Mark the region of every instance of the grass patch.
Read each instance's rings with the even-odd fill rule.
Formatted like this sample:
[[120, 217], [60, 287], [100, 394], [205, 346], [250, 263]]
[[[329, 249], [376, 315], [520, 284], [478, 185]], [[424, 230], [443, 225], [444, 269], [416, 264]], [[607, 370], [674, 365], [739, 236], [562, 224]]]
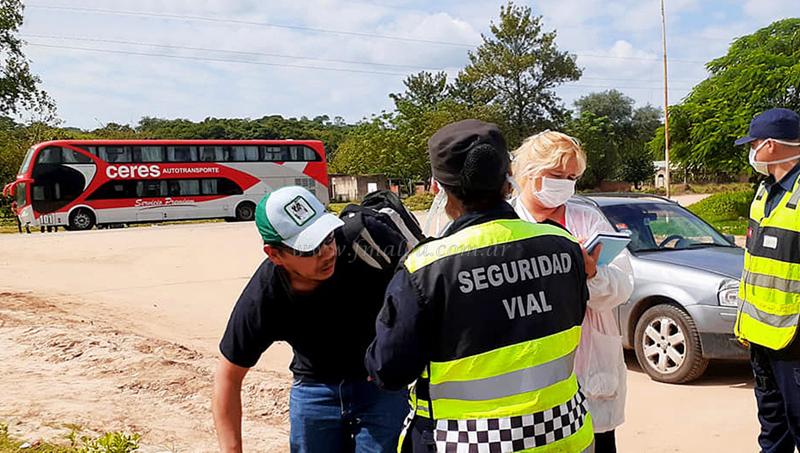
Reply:
[[350, 203], [330, 203], [328, 206], [328, 210], [333, 213], [337, 215]]
[[138, 434], [129, 434], [118, 432], [110, 432], [97, 437], [82, 435], [79, 427], [69, 425], [70, 431], [64, 437], [64, 443], [43, 442], [27, 443], [10, 437], [7, 424], [0, 423], [0, 453], [18, 453], [22, 452], [41, 453], [130, 453], [138, 450], [140, 437]]
[[[420, 194], [413, 195], [401, 200], [404, 206], [411, 211], [421, 211], [429, 209], [434, 198], [433, 193], [422, 193]], [[360, 204], [359, 200], [347, 203], [331, 203], [327, 206], [329, 211], [337, 215], [349, 204]]]

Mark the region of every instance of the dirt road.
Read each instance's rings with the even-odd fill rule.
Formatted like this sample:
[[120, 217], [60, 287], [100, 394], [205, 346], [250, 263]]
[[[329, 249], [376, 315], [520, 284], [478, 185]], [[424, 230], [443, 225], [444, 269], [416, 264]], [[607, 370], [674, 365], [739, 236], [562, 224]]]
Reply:
[[[39, 235], [0, 235], [0, 364], [0, 421], [10, 422], [10, 431], [27, 439], [63, 436], [65, 423], [78, 424], [91, 431], [126, 430], [142, 433], [146, 452], [173, 451], [187, 452], [214, 451], [215, 443], [210, 414], [211, 375], [215, 362], [216, 346], [236, 297], [262, 258], [259, 238], [252, 224], [196, 224]], [[713, 365], [708, 376], [692, 386], [672, 386], [651, 382], [635, 365], [630, 365], [627, 421], [618, 433], [620, 452], [695, 452], [700, 451], [755, 452], [757, 427], [749, 368], [742, 365]], [[289, 347], [280, 343], [269, 350], [245, 383], [245, 451], [287, 451], [288, 428]]]

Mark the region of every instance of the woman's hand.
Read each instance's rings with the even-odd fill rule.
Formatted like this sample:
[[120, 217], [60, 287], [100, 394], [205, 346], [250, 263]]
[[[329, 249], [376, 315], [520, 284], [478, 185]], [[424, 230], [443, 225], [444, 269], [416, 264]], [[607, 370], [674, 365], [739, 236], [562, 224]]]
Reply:
[[[595, 277], [597, 273], [597, 262], [599, 259], [600, 254], [602, 250], [602, 244], [598, 244], [593, 250], [591, 254], [588, 253], [586, 249], [581, 246], [581, 250], [583, 255], [585, 266], [585, 270], [587, 277], [587, 279], [591, 279]], [[582, 243], [584, 241], [579, 241]]]

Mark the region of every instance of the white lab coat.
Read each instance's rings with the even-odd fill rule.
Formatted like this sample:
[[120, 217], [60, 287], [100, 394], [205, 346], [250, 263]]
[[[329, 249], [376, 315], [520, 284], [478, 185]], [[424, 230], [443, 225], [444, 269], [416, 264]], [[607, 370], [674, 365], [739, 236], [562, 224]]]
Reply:
[[[598, 267], [596, 276], [588, 280], [589, 296], [588, 305], [582, 327], [582, 339], [576, 355], [576, 374], [586, 396], [589, 410], [592, 416], [594, 431], [600, 433], [613, 430], [624, 422], [627, 370], [622, 352], [620, 333], [612, 309], [625, 302], [633, 291], [633, 274], [627, 251], [623, 251], [608, 265]], [[597, 232], [614, 232], [613, 228], [603, 216], [593, 208], [574, 204], [567, 204], [565, 217], [567, 230], [579, 240], [585, 240]], [[536, 222], [533, 217], [516, 197], [510, 202], [521, 219]], [[589, 389], [603, 388], [602, 395], [591, 395]]]

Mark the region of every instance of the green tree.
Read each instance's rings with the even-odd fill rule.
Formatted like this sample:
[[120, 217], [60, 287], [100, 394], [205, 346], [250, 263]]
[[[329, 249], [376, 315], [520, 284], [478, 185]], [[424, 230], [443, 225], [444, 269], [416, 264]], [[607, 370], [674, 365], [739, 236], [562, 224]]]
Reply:
[[591, 93], [578, 99], [574, 103], [579, 115], [584, 112], [590, 112], [594, 115], [600, 117], [606, 117], [621, 133], [622, 129], [630, 127], [634, 110], [634, 105], [635, 101], [618, 90], [612, 89], [603, 92]]
[[37, 76], [31, 73], [28, 60], [22, 50], [22, 42], [17, 35], [19, 28], [23, 22], [23, 16], [24, 6], [21, 0], [0, 0], [0, 64], [2, 68], [0, 75], [0, 115], [15, 115], [24, 111], [36, 113], [46, 120], [53, 120], [55, 106], [53, 102], [44, 90], [39, 88], [40, 80]]
[[[670, 159], [690, 169], [702, 169], [712, 172], [734, 174], [748, 168], [746, 147], [734, 147], [733, 141], [747, 132], [750, 120], [757, 114], [770, 108], [779, 107], [800, 110], [800, 30], [800, 18], [779, 20], [751, 34], [737, 39], [732, 43], [726, 55], [711, 61], [706, 66], [710, 77], [696, 85], [682, 103], [670, 108]], [[654, 153], [660, 156], [664, 156], [664, 134], [661, 128], [649, 145]]]
[[587, 168], [579, 182], [580, 188], [594, 188], [604, 180], [610, 179], [617, 175], [617, 166], [619, 154], [615, 143], [616, 137], [615, 126], [606, 116], [598, 116], [588, 111], [584, 111], [567, 125], [567, 133], [579, 140], [587, 156]]
[[637, 189], [641, 188], [643, 182], [650, 181], [654, 178], [656, 169], [654, 163], [651, 153], [643, 146], [636, 152], [630, 152], [626, 158], [622, 160], [621, 165], [620, 178], [624, 181], [633, 184]]
[[490, 24], [491, 36], [482, 35], [483, 43], [474, 51], [468, 53], [470, 63], [460, 73], [454, 86], [459, 100], [465, 101], [469, 105], [494, 104], [502, 110], [506, 124], [509, 143], [514, 147], [532, 133], [547, 128], [557, 128], [563, 124], [569, 115], [553, 89], [565, 82], [577, 80], [581, 75], [581, 70], [577, 67], [575, 56], [558, 50], [555, 43], [556, 31], [544, 32], [541, 16], [534, 16], [530, 7], [516, 5], [510, 2], [501, 7], [499, 22]]
[[426, 110], [434, 108], [441, 102], [449, 98], [447, 79], [447, 74], [443, 71], [435, 73], [424, 71], [408, 77], [403, 81], [406, 88], [405, 92], [390, 94], [390, 98], [394, 101], [397, 110], [402, 113], [411, 114], [415, 111]]
[[592, 187], [606, 180], [618, 178], [633, 184], [641, 183], [649, 178], [647, 171], [653, 167], [652, 154], [647, 147], [647, 142], [651, 140], [661, 123], [661, 115], [659, 110], [649, 105], [634, 109], [634, 100], [617, 90], [593, 93], [580, 98], [574, 102], [580, 116], [568, 126], [583, 143], [587, 156], [589, 170], [581, 185]]

